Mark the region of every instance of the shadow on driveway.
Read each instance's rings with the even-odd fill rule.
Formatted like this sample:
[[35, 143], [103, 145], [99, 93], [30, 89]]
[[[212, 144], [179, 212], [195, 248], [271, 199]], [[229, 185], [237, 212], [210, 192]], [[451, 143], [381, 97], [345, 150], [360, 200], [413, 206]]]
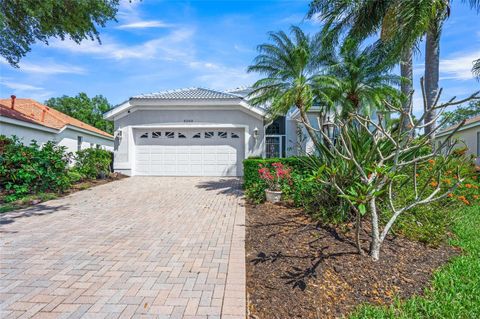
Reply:
[[199, 182], [195, 187], [204, 189], [208, 191], [218, 191], [218, 194], [230, 195], [231, 196], [242, 197], [243, 195], [242, 184], [242, 180], [239, 178], [231, 178], [227, 179], [222, 179], [207, 181]]
[[56, 212], [62, 210], [68, 209], [68, 205], [53, 206], [42, 204], [38, 204], [31, 207], [23, 209], [16, 211], [8, 212], [1, 215], [0, 220], [0, 225], [4, 225], [13, 223], [16, 219], [21, 218], [48, 215]]

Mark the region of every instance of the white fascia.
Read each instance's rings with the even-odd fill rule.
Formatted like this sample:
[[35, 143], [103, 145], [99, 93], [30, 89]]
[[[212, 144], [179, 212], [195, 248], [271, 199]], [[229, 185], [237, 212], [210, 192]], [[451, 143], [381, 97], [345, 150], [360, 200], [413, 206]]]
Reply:
[[113, 120], [118, 119], [128, 114], [127, 111], [133, 112], [137, 110], [190, 110], [194, 109], [205, 110], [215, 110], [222, 109], [231, 110], [232, 106], [251, 114], [262, 120], [265, 115], [265, 111], [252, 106], [245, 102], [234, 99], [230, 100], [226, 99], [198, 100], [193, 99], [189, 100], [177, 100], [145, 99], [132, 99], [105, 113], [104, 118], [108, 120]]
[[28, 122], [10, 118], [6, 117], [0, 116], [0, 122], [6, 123], [19, 126], [35, 129], [51, 133], [59, 133], [59, 130], [52, 128], [47, 127], [42, 125]]

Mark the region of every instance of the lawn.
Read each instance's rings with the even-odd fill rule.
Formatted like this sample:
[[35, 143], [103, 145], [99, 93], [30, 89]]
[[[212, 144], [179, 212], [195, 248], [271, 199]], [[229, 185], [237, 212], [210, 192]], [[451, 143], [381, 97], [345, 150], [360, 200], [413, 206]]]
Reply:
[[451, 244], [462, 248], [463, 252], [461, 256], [455, 257], [452, 261], [435, 273], [431, 288], [427, 289], [423, 297], [414, 297], [404, 301], [397, 300], [394, 304], [388, 307], [376, 307], [368, 305], [362, 306], [351, 318], [428, 318], [480, 318], [480, 206], [475, 206], [463, 210], [453, 229], [456, 238], [451, 240]]

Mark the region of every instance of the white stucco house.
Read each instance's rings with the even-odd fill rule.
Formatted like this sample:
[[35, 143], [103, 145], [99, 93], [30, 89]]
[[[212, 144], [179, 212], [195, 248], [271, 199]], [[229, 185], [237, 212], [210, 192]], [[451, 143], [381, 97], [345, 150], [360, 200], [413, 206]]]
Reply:
[[[188, 176], [243, 176], [242, 161], [249, 157], [283, 157], [298, 154], [299, 149], [308, 150], [311, 145], [297, 120], [298, 114], [293, 112], [272, 122], [268, 120], [264, 109], [250, 105], [246, 99], [249, 89], [239, 89], [225, 92], [199, 88], [189, 88], [134, 96], [107, 112], [103, 117], [114, 122], [115, 133], [114, 162], [114, 170], [129, 175]], [[318, 127], [318, 109], [312, 108], [309, 114], [312, 124]]]
[[67, 152], [75, 152], [82, 149], [89, 148], [98, 148], [113, 151], [114, 140], [112, 135], [42, 104], [32, 99], [18, 98], [12, 95], [11, 99], [0, 99], [0, 135], [4, 135], [8, 137], [17, 136], [25, 145], [30, 144], [33, 139], [41, 146], [48, 141], [53, 141], [58, 145], [65, 146]]
[[[455, 133], [447, 143], [447, 144], [457, 142], [457, 148], [466, 148], [467, 154], [471, 155], [475, 158], [476, 165], [480, 165], [480, 116], [476, 116], [467, 120], [463, 126]], [[436, 135], [436, 139], [437, 147], [440, 147], [450, 135], [453, 130], [457, 128], [458, 125], [454, 125], [449, 127], [448, 127], [441, 131]]]

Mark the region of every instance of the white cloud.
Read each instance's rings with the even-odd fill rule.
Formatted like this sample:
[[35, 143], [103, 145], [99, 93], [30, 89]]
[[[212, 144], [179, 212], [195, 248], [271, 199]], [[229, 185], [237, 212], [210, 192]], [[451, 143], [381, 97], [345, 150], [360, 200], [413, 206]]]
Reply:
[[34, 86], [29, 84], [14, 82], [9, 81], [5, 80], [1, 80], [0, 83], [1, 84], [6, 87], [14, 90], [25, 91], [34, 91], [43, 90], [43, 88], [41, 87]]
[[[17, 70], [27, 73], [48, 74], [84, 74], [87, 72], [84, 68], [77, 66], [65, 64], [60, 64], [55, 62], [45, 61], [37, 61], [36, 63], [22, 62], [19, 64], [19, 68]], [[0, 59], [0, 64], [10, 65], [4, 58]]]
[[246, 72], [245, 68], [241, 67], [229, 67], [222, 65], [205, 62], [197, 62], [194, 68], [199, 68], [200, 74], [194, 79], [205, 87], [224, 90], [234, 87], [248, 86], [253, 84], [256, 79], [256, 75]]
[[474, 60], [480, 58], [480, 49], [473, 52], [457, 56], [452, 58], [440, 60], [440, 75], [442, 80], [447, 80], [451, 79], [460, 80], [469, 80], [473, 78], [472, 69], [472, 64]]
[[172, 27], [172, 25], [158, 20], [152, 20], [148, 21], [146, 20], [142, 20], [144, 21], [139, 21], [122, 24], [116, 27], [118, 29], [135, 29], [154, 28], [167, 28]]
[[104, 58], [108, 58], [117, 60], [132, 59], [147, 59], [156, 58], [168, 60], [175, 60], [188, 55], [185, 48], [196, 31], [192, 28], [185, 27], [174, 30], [168, 35], [144, 42], [140, 44], [131, 45], [119, 43], [113, 38], [104, 36], [101, 44], [95, 41], [84, 41], [80, 44], [75, 43], [74, 41], [68, 40], [63, 41], [59, 40], [54, 40], [49, 46], [59, 49], [70, 51], [74, 53], [95, 55]]

